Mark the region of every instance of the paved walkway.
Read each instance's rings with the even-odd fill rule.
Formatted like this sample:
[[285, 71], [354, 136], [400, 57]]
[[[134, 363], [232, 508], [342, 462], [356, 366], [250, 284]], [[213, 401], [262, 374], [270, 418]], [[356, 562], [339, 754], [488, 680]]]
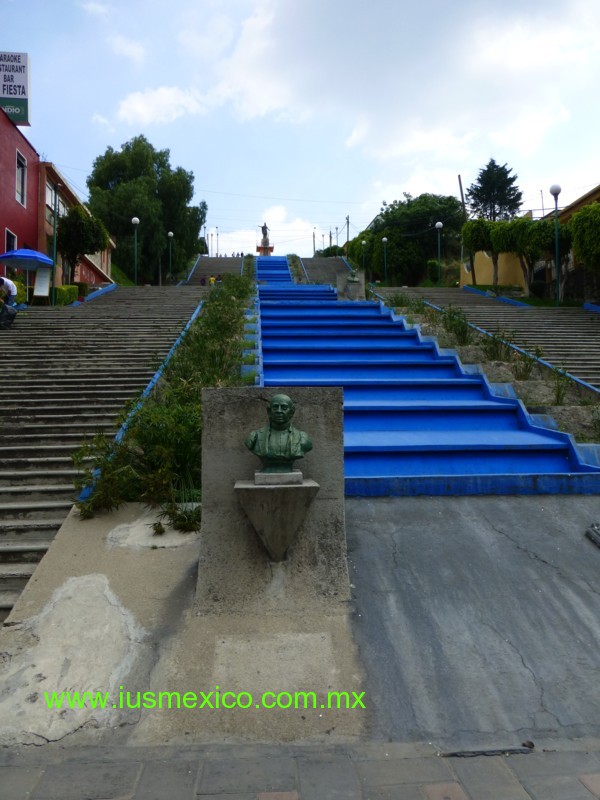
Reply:
[[600, 797], [600, 741], [581, 744], [566, 742], [575, 749], [532, 751], [528, 754], [454, 757], [438, 753], [429, 745], [395, 743], [368, 743], [348, 747], [227, 745], [137, 748], [85, 747], [66, 749], [55, 746], [6, 749], [0, 753], [0, 797], [4, 800], [242, 800], [592, 800]]

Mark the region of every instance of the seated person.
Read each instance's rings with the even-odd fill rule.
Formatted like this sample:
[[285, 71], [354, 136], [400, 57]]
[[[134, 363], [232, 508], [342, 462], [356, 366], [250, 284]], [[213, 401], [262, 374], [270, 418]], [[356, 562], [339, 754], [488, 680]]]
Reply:
[[3, 293], [3, 297], [4, 303], [10, 306], [16, 306], [17, 288], [13, 281], [5, 277], [6, 278], [0, 278], [0, 292]]

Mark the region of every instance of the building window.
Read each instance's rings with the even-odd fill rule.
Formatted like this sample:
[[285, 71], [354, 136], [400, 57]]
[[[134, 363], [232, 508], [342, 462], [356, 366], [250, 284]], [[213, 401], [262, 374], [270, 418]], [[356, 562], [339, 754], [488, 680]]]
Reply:
[[55, 201], [57, 205], [57, 216], [61, 217], [67, 214], [69, 209], [66, 203], [59, 193], [57, 188], [51, 183], [47, 181], [46, 186], [46, 202], [47, 212], [46, 216], [49, 221], [52, 219], [54, 211]]
[[27, 162], [23, 155], [17, 151], [16, 164], [16, 200], [24, 206], [26, 205], [27, 173]]
[[11, 232], [10, 230], [6, 229], [5, 236], [5, 253], [16, 249], [17, 245], [17, 239], [16, 235]]

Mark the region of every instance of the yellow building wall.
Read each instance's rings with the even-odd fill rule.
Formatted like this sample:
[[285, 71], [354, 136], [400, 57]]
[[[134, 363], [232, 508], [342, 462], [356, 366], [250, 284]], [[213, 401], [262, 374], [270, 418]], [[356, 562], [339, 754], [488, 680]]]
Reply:
[[[498, 284], [505, 286], [518, 286], [525, 289], [525, 281], [518, 257], [510, 253], [504, 253], [499, 255], [498, 268]], [[480, 251], [475, 254], [475, 272], [478, 285], [493, 285], [493, 264], [492, 259], [485, 251]], [[472, 274], [466, 271], [463, 266], [460, 273], [460, 286], [465, 286], [473, 285]]]

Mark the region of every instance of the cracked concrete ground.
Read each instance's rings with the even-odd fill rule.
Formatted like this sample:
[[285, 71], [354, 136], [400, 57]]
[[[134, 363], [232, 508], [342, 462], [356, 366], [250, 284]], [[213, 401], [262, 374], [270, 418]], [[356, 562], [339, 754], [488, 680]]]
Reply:
[[[71, 516], [61, 532], [52, 559], [45, 559], [0, 640], [0, 726], [3, 743], [58, 741], [71, 745], [94, 742], [161, 744], [167, 741], [230, 741], [239, 737], [264, 741], [301, 741], [323, 735], [329, 744], [354, 738], [431, 744], [435, 750], [506, 749], [531, 739], [539, 750], [600, 739], [600, 583], [600, 550], [585, 537], [585, 530], [600, 520], [600, 497], [596, 496], [347, 499], [346, 508], [349, 571], [352, 588], [351, 631], [343, 613], [331, 624], [321, 615], [299, 613], [292, 627], [276, 619], [267, 631], [246, 615], [227, 621], [191, 615], [198, 550], [195, 536], [180, 547], [160, 549], [107, 545], [101, 520], [87, 524], [84, 532]], [[101, 689], [126, 681], [129, 689], [161, 688], [194, 689], [229, 681], [253, 687], [298, 685], [309, 675], [313, 684], [365, 689], [366, 714], [349, 720], [292, 720], [287, 712], [242, 723], [213, 714], [197, 719], [181, 713], [157, 717], [137, 711], [48, 716], [36, 694], [44, 688]], [[137, 519], [134, 507], [120, 512], [127, 519]], [[345, 667], [337, 676], [327, 668], [332, 664]], [[264, 642], [268, 643], [277, 659], [268, 657]], [[360, 658], [354, 663], [355, 644]]]
[[600, 736], [600, 583], [600, 551], [583, 534], [600, 516], [600, 497], [504, 497], [347, 499], [349, 565], [354, 604], [353, 629], [367, 675], [368, 698], [373, 709], [371, 735], [396, 740], [426, 740], [443, 749], [519, 746], [523, 740], [541, 741]]

